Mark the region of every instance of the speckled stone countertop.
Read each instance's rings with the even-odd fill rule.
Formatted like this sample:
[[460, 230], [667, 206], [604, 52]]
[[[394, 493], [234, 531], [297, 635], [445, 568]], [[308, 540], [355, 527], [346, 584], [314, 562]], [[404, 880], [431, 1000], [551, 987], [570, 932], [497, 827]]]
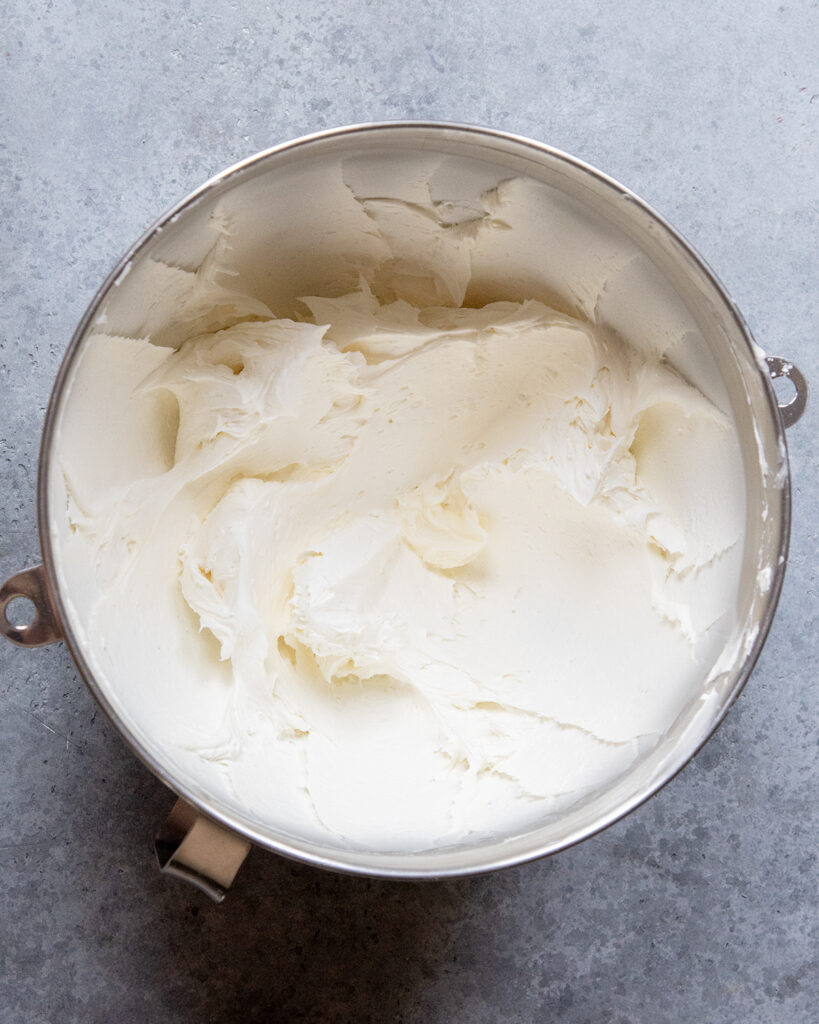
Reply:
[[[561, 855], [492, 876], [444, 883], [400, 884], [332, 876], [255, 850], [221, 907], [155, 870], [151, 837], [174, 799], [132, 756], [97, 709], [62, 645], [29, 652], [0, 643], [0, 1022], [11, 1024], [233, 1022], [325, 1022], [645, 1024], [815, 1024], [819, 1002], [817, 737], [819, 400], [788, 434], [795, 485], [791, 557], [780, 608], [762, 658], [728, 720], [689, 766], [661, 793], [610, 830]], [[634, 189], [683, 232], [721, 276], [766, 351], [792, 358], [819, 390], [819, 7], [808, 0], [782, 3], [691, 0], [687, 5], [567, 1], [563, 3], [303, 2], [101, 2], [32, 4], [7, 0], [0, 43], [0, 578], [40, 560], [34, 507], [39, 434], [52, 381], [73, 328], [113, 262], [158, 214], [212, 174], [247, 154], [310, 131], [356, 121], [405, 118], [476, 122], [531, 136], [585, 159]]]

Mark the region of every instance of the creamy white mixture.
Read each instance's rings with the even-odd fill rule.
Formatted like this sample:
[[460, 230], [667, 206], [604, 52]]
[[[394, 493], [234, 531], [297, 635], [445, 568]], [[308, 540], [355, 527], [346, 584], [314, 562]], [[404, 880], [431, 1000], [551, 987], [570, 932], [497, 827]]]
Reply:
[[[60, 449], [68, 528], [60, 544], [93, 662], [139, 729], [168, 746], [190, 777], [284, 831], [384, 850], [417, 850], [479, 834], [520, 830], [623, 773], [697, 696], [734, 621], [745, 512], [740, 457], [733, 423], [660, 358], [640, 352], [588, 317], [576, 319], [533, 299], [462, 308], [473, 248], [485, 233], [503, 231], [504, 194], [485, 196], [483, 216], [448, 225], [437, 210], [399, 203], [370, 204], [367, 213], [388, 255], [346, 295], [304, 298], [300, 320], [277, 318], [263, 302], [225, 286], [231, 247], [221, 243], [196, 273], [155, 262], [148, 273], [158, 293], [174, 295], [173, 316], [146, 311], [140, 336], [121, 337], [98, 324], [74, 380]], [[399, 249], [407, 233], [421, 239], [413, 259]], [[101, 456], [89, 457], [86, 441], [97, 431]]]

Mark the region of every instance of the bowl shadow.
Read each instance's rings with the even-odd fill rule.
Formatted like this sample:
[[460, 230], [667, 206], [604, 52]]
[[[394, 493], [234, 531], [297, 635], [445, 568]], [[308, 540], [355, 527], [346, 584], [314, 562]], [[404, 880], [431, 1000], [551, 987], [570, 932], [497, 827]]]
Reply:
[[477, 896], [484, 883], [481, 878], [432, 882], [395, 882], [340, 875], [291, 862], [261, 850], [254, 850], [222, 905], [216, 906], [175, 880], [161, 879], [169, 885], [163, 918], [170, 927], [156, 947], [163, 971], [172, 971], [179, 983], [166, 991], [170, 1009], [184, 1018], [215, 1021], [377, 1021], [401, 1019], [403, 1009], [418, 1002], [423, 986], [434, 978], [443, 951], [465, 914], [465, 905]]

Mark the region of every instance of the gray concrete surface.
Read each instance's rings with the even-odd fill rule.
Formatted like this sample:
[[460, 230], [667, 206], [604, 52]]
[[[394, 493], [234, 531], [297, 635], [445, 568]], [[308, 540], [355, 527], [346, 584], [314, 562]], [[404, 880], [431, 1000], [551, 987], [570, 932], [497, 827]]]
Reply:
[[[442, 884], [394, 884], [331, 876], [255, 850], [221, 908], [154, 871], [150, 838], [173, 798], [128, 752], [91, 700], [62, 646], [30, 652], [0, 645], [0, 1022], [27, 1024], [241, 1021], [630, 1024], [813, 1024], [817, 1019], [817, 531], [819, 400], [789, 434], [795, 487], [791, 560], [780, 610], [759, 666], [729, 719], [689, 767], [658, 796], [611, 830], [559, 856], [493, 876]], [[261, 148], [315, 129], [369, 119], [430, 118], [483, 123], [533, 136], [581, 156], [632, 187], [680, 228], [718, 271], [766, 350], [795, 359], [819, 391], [819, 60], [819, 8], [809, 0], [665, 3], [401, 2], [201, 3], [6, 0], [0, 38], [0, 579], [39, 559], [34, 506], [39, 433], [52, 380], [71, 331], [111, 264], [155, 216], [215, 171]]]

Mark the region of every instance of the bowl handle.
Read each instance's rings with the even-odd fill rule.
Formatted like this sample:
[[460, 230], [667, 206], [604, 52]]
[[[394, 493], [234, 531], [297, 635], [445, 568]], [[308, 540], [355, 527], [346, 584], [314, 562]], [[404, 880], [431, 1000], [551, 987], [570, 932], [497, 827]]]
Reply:
[[[17, 645], [25, 647], [35, 647], [53, 643], [63, 639], [63, 631], [45, 571], [42, 564], [19, 572], [0, 586], [0, 633]], [[19, 598], [25, 599], [34, 606], [33, 618], [25, 625], [16, 625], [9, 621], [7, 614], [8, 605], [14, 600]]]
[[200, 813], [180, 797], [175, 804], [155, 840], [156, 857], [161, 871], [182, 879], [197, 887], [216, 902], [221, 902], [250, 850], [251, 844], [236, 833], [217, 824]]
[[801, 417], [805, 410], [808, 394], [808, 386], [804, 376], [798, 368], [788, 360], [777, 357], [767, 357], [766, 361], [770, 375], [774, 379], [782, 377], [787, 378], [793, 386], [794, 393], [790, 401], [783, 403], [778, 401], [778, 406], [783, 425], [786, 429], [796, 423]]

